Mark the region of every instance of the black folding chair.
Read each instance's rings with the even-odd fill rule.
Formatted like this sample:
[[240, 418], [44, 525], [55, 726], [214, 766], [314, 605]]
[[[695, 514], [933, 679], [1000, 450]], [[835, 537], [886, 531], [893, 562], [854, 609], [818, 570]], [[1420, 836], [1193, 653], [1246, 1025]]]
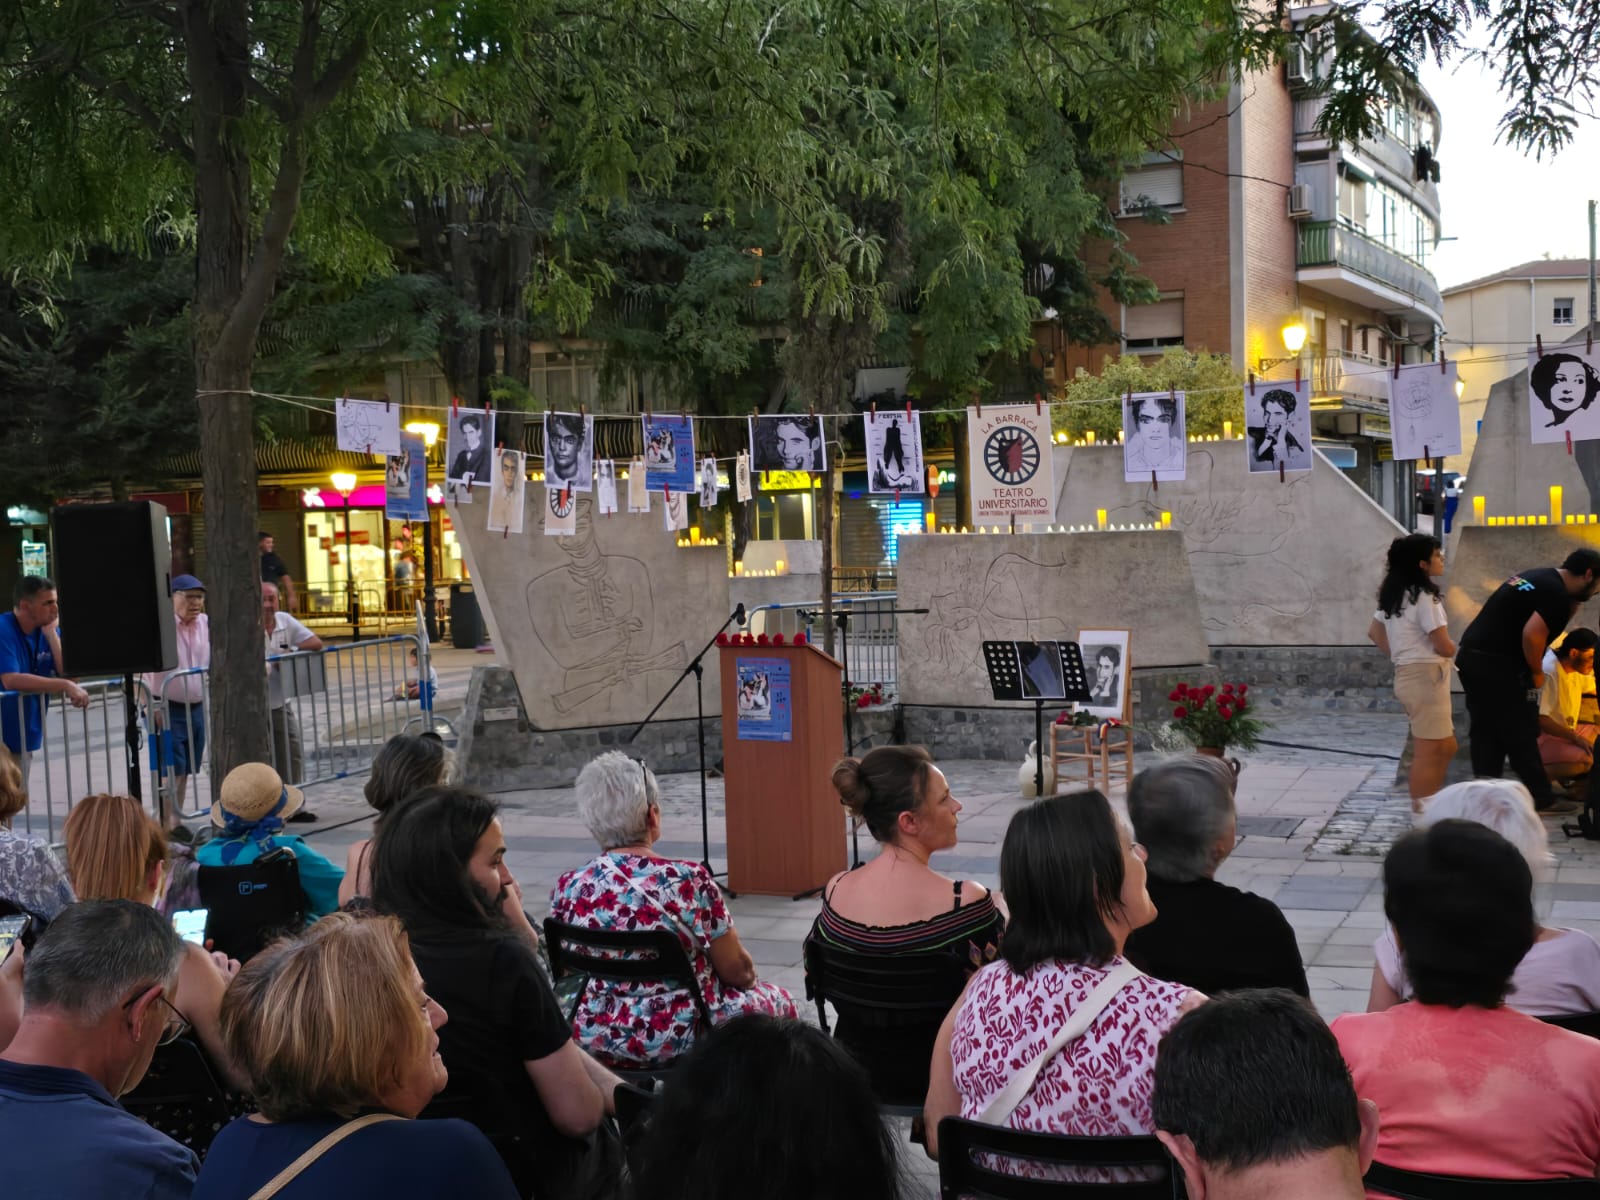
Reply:
[[158, 1131], [190, 1148], [203, 1161], [216, 1134], [231, 1120], [249, 1110], [248, 1103], [227, 1093], [199, 1044], [187, 1036], [156, 1049], [149, 1068], [137, 1087], [119, 1099], [123, 1107]]
[[[578, 976], [584, 981], [573, 993], [573, 1007], [580, 1003], [590, 981], [601, 980], [627, 983], [660, 982], [671, 988], [687, 991], [693, 998], [698, 1014], [697, 1035], [712, 1028], [711, 1014], [690, 959], [677, 935], [667, 930], [615, 931], [576, 926], [545, 918], [545, 941], [553, 976], [559, 985], [565, 977]], [[646, 1069], [615, 1071], [622, 1079], [649, 1082], [670, 1068], [670, 1062]]]
[[[1181, 1175], [1166, 1150], [1155, 1136], [1083, 1137], [1020, 1131], [948, 1116], [938, 1123], [938, 1142], [941, 1197], [946, 1200], [1050, 1200], [1102, 1197], [1112, 1200], [1181, 1200], [1185, 1196]], [[1007, 1172], [997, 1164], [1001, 1159], [1053, 1168], [1139, 1168], [1152, 1178], [1128, 1183], [1077, 1182], [1067, 1178], [1037, 1178]]]
[[206, 937], [213, 947], [245, 963], [276, 936], [298, 932], [304, 926], [307, 904], [300, 882], [297, 862], [291, 849], [283, 847], [246, 865], [198, 867], [197, 883], [202, 905], [208, 909]]
[[1600, 1012], [1587, 1012], [1583, 1013], [1543, 1017], [1539, 1018], [1542, 1022], [1595, 1038], [1600, 1038]]
[[[893, 1038], [896, 1033], [926, 1033], [914, 1050], [895, 1043], [896, 1054], [885, 1056], [902, 1075], [896, 1081], [881, 1077], [882, 1062], [864, 1061], [881, 1108], [896, 1115], [913, 1116], [921, 1114], [928, 1087], [928, 1071], [938, 1027], [964, 989], [969, 974], [961, 962], [948, 953], [869, 954], [842, 948], [815, 937], [807, 937], [803, 948], [807, 994], [817, 1005], [820, 1028], [830, 1031], [825, 1005], [831, 1004], [841, 1017], [848, 1015], [858, 1027]], [[906, 1078], [905, 1068], [914, 1063], [919, 1068], [915, 1078]]]
[[1370, 1190], [1402, 1200], [1579, 1200], [1600, 1198], [1600, 1181], [1585, 1179], [1521, 1180], [1497, 1180], [1416, 1172], [1373, 1162], [1364, 1176], [1364, 1182]]

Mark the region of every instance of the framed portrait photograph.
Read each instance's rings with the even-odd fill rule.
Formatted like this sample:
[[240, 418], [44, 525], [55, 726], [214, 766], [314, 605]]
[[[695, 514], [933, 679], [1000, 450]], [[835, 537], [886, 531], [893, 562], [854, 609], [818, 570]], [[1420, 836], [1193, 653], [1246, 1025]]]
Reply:
[[1079, 709], [1103, 718], [1126, 720], [1130, 709], [1127, 687], [1130, 669], [1129, 652], [1130, 632], [1125, 629], [1080, 630], [1078, 638], [1090, 699], [1079, 704]]

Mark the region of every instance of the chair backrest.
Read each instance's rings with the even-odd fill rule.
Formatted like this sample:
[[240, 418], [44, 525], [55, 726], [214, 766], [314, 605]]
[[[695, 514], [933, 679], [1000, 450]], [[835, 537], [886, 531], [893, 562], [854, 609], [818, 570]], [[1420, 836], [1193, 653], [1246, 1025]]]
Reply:
[[1495, 1180], [1414, 1172], [1373, 1161], [1364, 1178], [1367, 1189], [1402, 1200], [1579, 1200], [1600, 1198], [1600, 1181], [1584, 1179], [1519, 1180]]
[[712, 1026], [711, 1014], [692, 964], [678, 936], [665, 929], [632, 931], [600, 930], [572, 925], [545, 918], [545, 943], [554, 977], [574, 974], [618, 982], [662, 982], [692, 994], [703, 1030]]
[[136, 1088], [119, 1099], [123, 1107], [158, 1131], [190, 1148], [202, 1161], [218, 1131], [239, 1114], [197, 1042], [186, 1036], [155, 1050], [149, 1069]]
[[1541, 1017], [1540, 1021], [1594, 1038], [1600, 1038], [1600, 1011]]
[[838, 1012], [852, 1011], [875, 1023], [886, 1025], [925, 1020], [931, 1012], [942, 1018], [965, 988], [969, 972], [954, 955], [944, 952], [923, 952], [900, 954], [865, 953], [838, 946], [816, 937], [807, 937], [803, 952], [809, 994], [817, 1003], [821, 1028], [829, 1029], [823, 1002], [832, 1003]]
[[298, 932], [305, 923], [306, 901], [301, 887], [297, 861], [290, 850], [283, 848], [283, 855], [269, 855], [245, 865], [198, 867], [198, 887], [202, 904], [208, 909], [206, 936], [215, 948], [245, 963], [277, 935]]
[[635, 1154], [637, 1146], [646, 1128], [657, 1097], [655, 1092], [624, 1081], [614, 1089], [614, 1105], [616, 1119], [622, 1139], [625, 1155], [631, 1168], [637, 1169]]
[[[942, 1200], [1061, 1200], [1066, 1197], [1106, 1197], [1118, 1200], [1175, 1200], [1183, 1195], [1181, 1176], [1165, 1148], [1153, 1135], [1134, 1136], [1083, 1137], [1021, 1131], [969, 1121], [958, 1117], [945, 1117], [938, 1125], [940, 1185]], [[1136, 1168], [1150, 1178], [1127, 1183], [1073, 1181], [1061, 1168], [1114, 1168]], [[1000, 1169], [996, 1159], [1018, 1160], [1046, 1168], [1050, 1178], [1027, 1176]]]

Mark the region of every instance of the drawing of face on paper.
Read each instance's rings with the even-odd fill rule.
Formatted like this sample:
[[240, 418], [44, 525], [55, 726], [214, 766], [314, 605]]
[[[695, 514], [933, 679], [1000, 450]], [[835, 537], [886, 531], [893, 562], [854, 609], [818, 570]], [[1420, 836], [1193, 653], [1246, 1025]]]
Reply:
[[648, 513], [650, 509], [650, 497], [645, 459], [636, 458], [630, 461], [628, 472], [628, 513]]
[[617, 512], [617, 496], [614, 460], [603, 459], [596, 462], [596, 500], [600, 514], [607, 515]]
[[664, 529], [670, 532], [686, 529], [689, 525], [686, 494], [679, 492], [669, 493], [663, 508]]
[[569, 488], [544, 488], [545, 502], [544, 533], [548, 536], [570, 536], [576, 532], [576, 516], [577, 502], [576, 493]]
[[699, 502], [700, 508], [711, 508], [716, 506], [718, 486], [716, 460], [712, 457], [706, 457], [701, 461], [700, 478]]
[[1390, 372], [1389, 393], [1392, 418], [1392, 456], [1397, 461], [1436, 458], [1460, 453], [1462, 448], [1455, 364], [1434, 362], [1402, 365], [1397, 375]]
[[741, 502], [748, 502], [752, 497], [750, 462], [748, 451], [742, 451], [737, 455], [735, 467], [736, 495], [737, 500]]
[[1541, 357], [1536, 350], [1529, 350], [1529, 409], [1531, 440], [1535, 443], [1563, 442], [1569, 435], [1573, 441], [1600, 438], [1600, 364], [1600, 354], [1589, 354], [1574, 346], [1570, 349], [1548, 351]]
[[341, 398], [336, 401], [336, 417], [337, 445], [339, 449], [360, 453], [400, 456], [400, 407], [386, 402]]

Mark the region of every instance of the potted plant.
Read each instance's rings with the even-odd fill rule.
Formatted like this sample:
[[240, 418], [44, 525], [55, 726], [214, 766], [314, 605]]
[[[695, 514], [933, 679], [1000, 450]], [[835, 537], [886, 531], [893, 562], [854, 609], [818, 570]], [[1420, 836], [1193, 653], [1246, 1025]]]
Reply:
[[1254, 716], [1246, 684], [1223, 683], [1220, 688], [1210, 684], [1198, 687], [1180, 682], [1168, 697], [1174, 704], [1171, 727], [1201, 754], [1222, 757], [1228, 748], [1253, 749], [1257, 744], [1260, 733], [1267, 728], [1266, 723]]

